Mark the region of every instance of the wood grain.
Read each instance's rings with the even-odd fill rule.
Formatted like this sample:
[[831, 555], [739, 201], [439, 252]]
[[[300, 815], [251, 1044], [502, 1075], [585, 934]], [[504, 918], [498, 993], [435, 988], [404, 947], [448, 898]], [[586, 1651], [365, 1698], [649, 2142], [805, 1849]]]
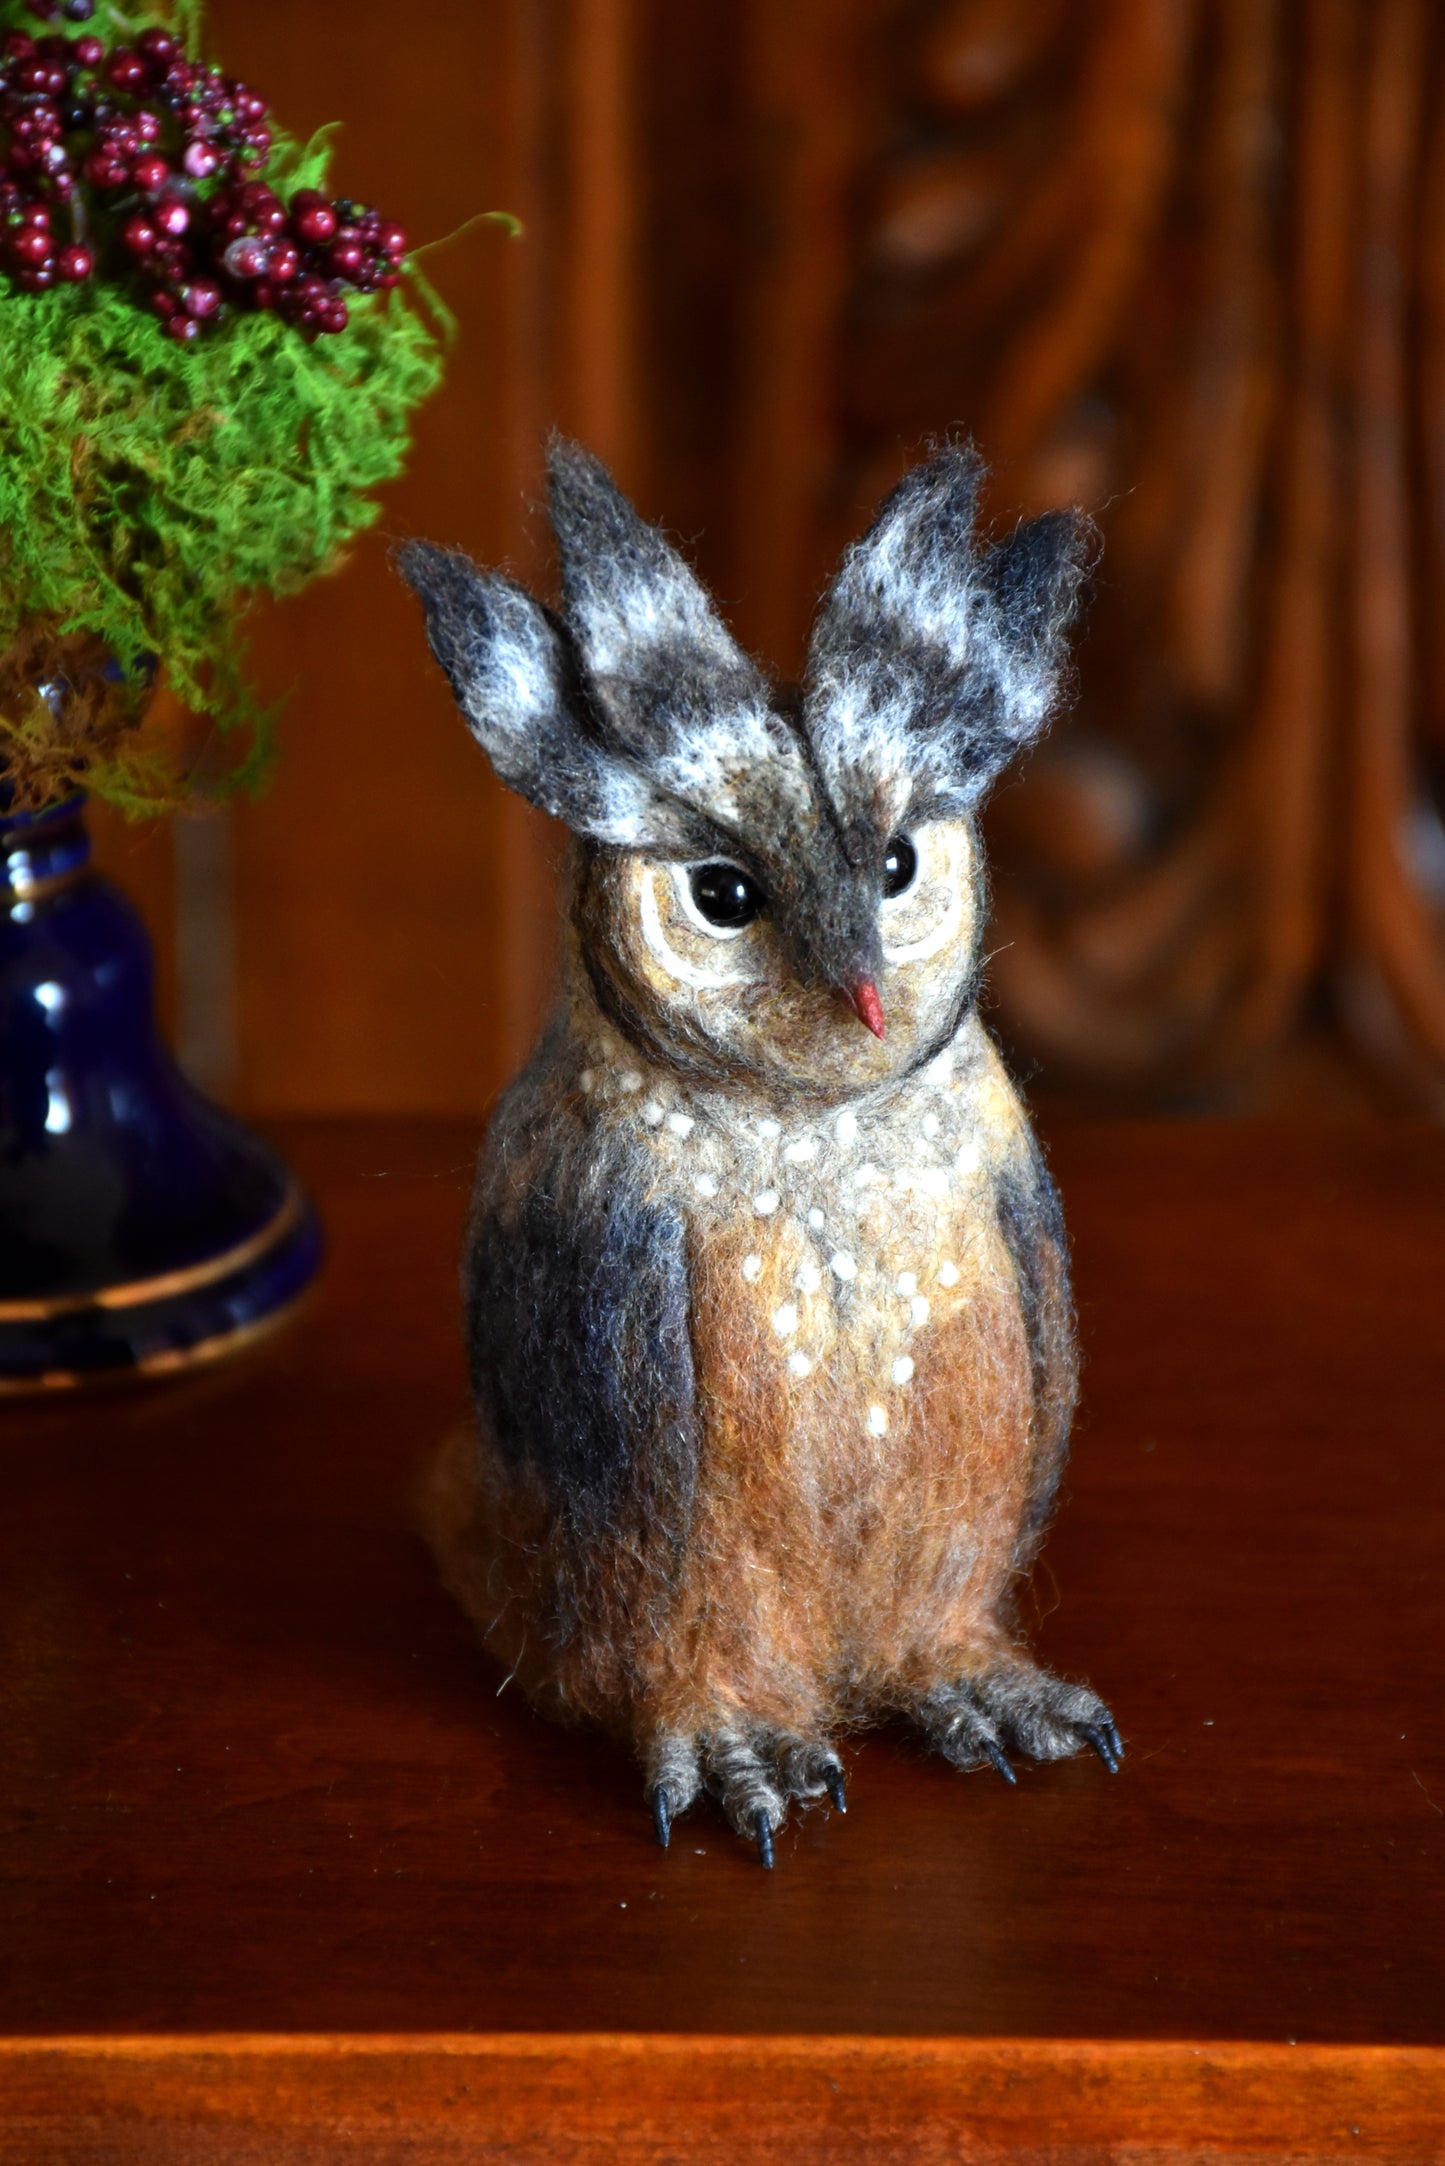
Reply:
[[0, 2043], [0, 2159], [21, 2166], [121, 2161], [153, 2166], [328, 2166], [339, 2158], [423, 2166], [493, 2157], [546, 2166], [599, 2152], [623, 2166], [657, 2166], [684, 2158], [701, 2166], [850, 2166], [850, 2161], [929, 2166], [961, 2160], [1036, 2160], [1054, 2166], [1102, 2166], [1105, 2161], [1388, 2161], [1427, 2166], [1445, 2156], [1445, 2061], [1424, 2050], [963, 2040], [520, 2037], [494, 2040], [454, 2037], [220, 2038]]
[[298, 1124], [284, 1138], [324, 1208], [332, 1262], [308, 1316], [263, 1356], [183, 1385], [6, 1411], [0, 1426], [0, 2120], [13, 2159], [329, 2159], [345, 2125], [359, 2157], [451, 2158], [475, 2140], [547, 2160], [615, 2125], [620, 2157], [1149, 2157], [1436, 2158], [1445, 2121], [1445, 1634], [1439, 1566], [1445, 1519], [1439, 1427], [1445, 1138], [1427, 1131], [1157, 1125], [1060, 1131], [1052, 1151], [1075, 1235], [1085, 1361], [1083, 1414], [1065, 1500], [1030, 1601], [1043, 1658], [1107, 1693], [1129, 1744], [1118, 1779], [1083, 1761], [1021, 1771], [1019, 1789], [951, 1772], [900, 1731], [850, 1741], [848, 1816], [817, 1812], [787, 1830], [770, 1876], [706, 1808], [680, 1823], [666, 1856], [650, 1840], [637, 1772], [614, 1747], [537, 1721], [478, 1652], [410, 1526], [416, 1476], [465, 1409], [454, 1268], [475, 1137], [466, 1125]]

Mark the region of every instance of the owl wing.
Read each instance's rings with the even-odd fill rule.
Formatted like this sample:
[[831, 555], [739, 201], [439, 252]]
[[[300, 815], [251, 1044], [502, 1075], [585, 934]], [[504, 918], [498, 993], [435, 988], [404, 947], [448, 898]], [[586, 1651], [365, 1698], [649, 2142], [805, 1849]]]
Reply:
[[[645, 1523], [675, 1544], [686, 1534], [697, 1456], [696, 1384], [691, 1347], [686, 1222], [676, 1205], [649, 1192], [625, 1144], [589, 1135], [575, 1118], [549, 1108], [546, 1119], [532, 1119], [525, 1100], [501, 1110], [483, 1163], [464, 1267], [468, 1350], [474, 1398], [503, 1462], [538, 1479], [552, 1506], [582, 1535], [640, 1511]], [[523, 1138], [527, 1131], [547, 1137], [546, 1156]]]
[[1029, 1344], [1033, 1391], [1032, 1443], [1025, 1511], [1018, 1542], [1020, 1564], [1031, 1559], [1050, 1516], [1067, 1455], [1070, 1426], [1077, 1394], [1077, 1358], [1067, 1240], [1059, 1194], [1036, 1143], [1028, 1136], [999, 1176], [996, 1192], [998, 1222], [1014, 1266]]

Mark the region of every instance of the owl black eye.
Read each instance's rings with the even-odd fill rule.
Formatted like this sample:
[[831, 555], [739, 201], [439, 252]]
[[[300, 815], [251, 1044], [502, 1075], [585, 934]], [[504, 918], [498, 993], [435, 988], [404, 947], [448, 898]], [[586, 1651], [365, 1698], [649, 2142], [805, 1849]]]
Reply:
[[765, 907], [765, 896], [756, 883], [738, 866], [720, 862], [698, 866], [689, 875], [691, 896], [699, 912], [707, 922], [720, 928], [733, 929], [745, 926], [757, 918]]
[[919, 867], [916, 848], [908, 837], [898, 833], [888, 841], [883, 868], [883, 893], [886, 898], [893, 899], [903, 894], [912, 885]]

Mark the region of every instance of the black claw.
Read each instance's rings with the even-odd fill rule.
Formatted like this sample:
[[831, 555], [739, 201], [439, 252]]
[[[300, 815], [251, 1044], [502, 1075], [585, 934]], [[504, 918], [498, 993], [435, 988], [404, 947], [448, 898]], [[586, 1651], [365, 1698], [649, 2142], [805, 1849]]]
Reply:
[[1122, 1754], [1111, 1722], [1106, 1726], [1083, 1726], [1083, 1735], [1106, 1768], [1112, 1774], [1117, 1774]]
[[671, 1825], [671, 1808], [669, 1796], [665, 1788], [660, 1784], [653, 1787], [649, 1793], [649, 1801], [657, 1841], [663, 1849], [669, 1848]]
[[1108, 1717], [1104, 1726], [1107, 1735], [1116, 1760], [1121, 1761], [1124, 1756], [1124, 1749], [1115, 1723], [1112, 1717]]
[[837, 1811], [845, 1815], [847, 1810], [844, 1777], [841, 1768], [831, 1764], [824, 1769], [823, 1778], [830, 1800]]
[[754, 1821], [758, 1854], [761, 1865], [768, 1870], [772, 1870], [774, 1865], [774, 1855], [772, 1833], [765, 1810], [759, 1808]]
[[1016, 1774], [1009, 1761], [999, 1746], [991, 1740], [983, 1740], [983, 1749], [999, 1775], [1010, 1785], [1016, 1785], [1017, 1779]]

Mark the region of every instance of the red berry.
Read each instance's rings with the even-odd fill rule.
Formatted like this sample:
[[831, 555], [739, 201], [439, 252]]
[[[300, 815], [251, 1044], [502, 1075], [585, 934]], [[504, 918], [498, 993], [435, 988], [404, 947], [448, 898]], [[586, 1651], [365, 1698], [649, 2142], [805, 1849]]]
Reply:
[[234, 278], [253, 279], [261, 277], [268, 268], [271, 250], [268, 244], [259, 237], [246, 235], [231, 241], [222, 253], [222, 265]]
[[273, 285], [264, 280], [257, 280], [250, 290], [250, 298], [256, 309], [269, 310], [275, 307], [280, 297]]
[[151, 291], [148, 302], [156, 314], [166, 321], [177, 312], [180, 304], [172, 295], [161, 289]]
[[161, 133], [161, 121], [159, 116], [148, 107], [137, 112], [134, 116], [134, 132], [142, 144], [152, 145], [158, 141]]
[[364, 266], [366, 259], [366, 251], [360, 241], [352, 235], [350, 229], [343, 229], [343, 233], [335, 240], [328, 251], [327, 261], [331, 274], [348, 279]]
[[349, 318], [347, 306], [343, 300], [337, 298], [330, 301], [321, 312], [321, 328], [330, 333], [338, 333], [346, 328]]
[[128, 172], [125, 163], [102, 149], [98, 149], [90, 154], [83, 167], [84, 177], [92, 186], [103, 189], [120, 187], [128, 180]]
[[8, 59], [22, 60], [31, 57], [36, 50], [35, 41], [22, 32], [12, 31], [6, 34], [0, 46], [0, 55]]
[[395, 222], [384, 222], [377, 237], [377, 244], [383, 254], [397, 261], [404, 256], [407, 244], [407, 235], [405, 229]]
[[13, 257], [21, 264], [35, 266], [48, 262], [52, 257], [54, 245], [52, 236], [48, 230], [39, 226], [27, 225], [9, 236], [9, 248]]
[[178, 312], [165, 320], [165, 328], [168, 334], [182, 343], [191, 343], [200, 335], [202, 327], [199, 319], [183, 312]]
[[319, 191], [301, 190], [291, 200], [291, 223], [293, 230], [301, 241], [312, 246], [323, 245], [335, 237], [338, 222], [332, 206]]
[[68, 282], [78, 283], [90, 278], [94, 269], [94, 258], [91, 251], [82, 244], [74, 243], [62, 248], [56, 260], [56, 268], [61, 279]]
[[162, 195], [154, 206], [153, 215], [157, 228], [174, 239], [186, 231], [190, 223], [190, 211], [188, 206], [178, 195]]
[[175, 39], [158, 27], [145, 29], [137, 40], [138, 50], [146, 59], [159, 64], [168, 63], [175, 55], [177, 49]]
[[182, 156], [182, 164], [186, 173], [193, 179], [203, 179], [209, 177], [217, 168], [221, 162], [220, 154], [204, 139], [196, 138], [188, 143]]
[[92, 69], [98, 65], [103, 57], [105, 49], [101, 40], [93, 35], [85, 35], [76, 40], [71, 48], [74, 58], [82, 67]]
[[153, 151], [146, 151], [136, 158], [132, 168], [132, 176], [138, 188], [149, 194], [157, 194], [170, 177], [170, 166], [163, 156]]
[[144, 62], [136, 52], [124, 46], [116, 48], [111, 54], [106, 66], [106, 73], [109, 80], [115, 87], [124, 90], [138, 90], [145, 86], [149, 72]]
[[136, 213], [126, 219], [121, 229], [121, 237], [125, 246], [137, 256], [146, 257], [154, 252], [159, 237], [155, 226], [144, 214]]
[[390, 290], [401, 283], [401, 274], [396, 271], [387, 271], [379, 274], [376, 280], [377, 288], [381, 290]]
[[194, 317], [203, 319], [214, 315], [221, 305], [223, 297], [221, 288], [214, 280], [207, 278], [197, 278], [181, 288], [180, 298], [187, 311]]
[[18, 282], [22, 289], [31, 292], [42, 292], [50, 289], [55, 281], [55, 271], [53, 261], [48, 260], [44, 263], [26, 266], [17, 273]]
[[294, 243], [284, 238], [272, 243], [268, 275], [272, 281], [278, 284], [288, 283], [296, 277], [301, 267], [301, 253]]

